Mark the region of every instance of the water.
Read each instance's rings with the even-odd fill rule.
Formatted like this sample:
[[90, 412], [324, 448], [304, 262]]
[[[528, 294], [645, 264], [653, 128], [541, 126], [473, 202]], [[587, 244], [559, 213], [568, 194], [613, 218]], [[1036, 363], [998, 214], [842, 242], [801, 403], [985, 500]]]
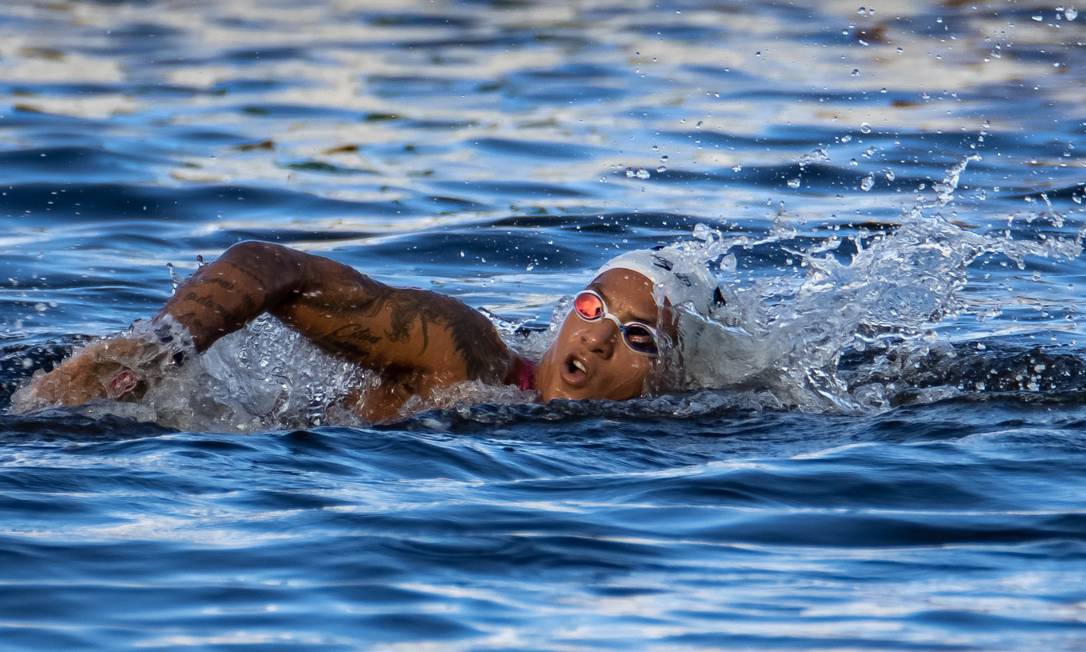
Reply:
[[513, 345], [530, 353], [546, 345], [554, 308], [618, 250], [679, 241], [719, 264], [729, 305], [683, 344], [694, 363], [667, 379], [687, 391], [625, 403], [534, 404], [514, 391], [464, 387], [396, 423], [373, 427], [328, 410], [329, 394], [356, 374], [266, 319], [221, 343], [162, 394], [143, 404], [0, 416], [0, 642], [9, 649], [115, 649], [120, 647], [474, 649], [1080, 649], [1086, 636], [1086, 353], [1081, 325], [1086, 133], [1085, 23], [1074, 8], [1030, 3], [708, 3], [328, 2], [308, 3], [7, 3], [0, 13], [0, 407], [29, 377], [90, 337], [115, 332], [156, 311], [179, 278], [242, 238], [263, 238], [331, 256], [387, 282], [445, 291], [490, 313]]

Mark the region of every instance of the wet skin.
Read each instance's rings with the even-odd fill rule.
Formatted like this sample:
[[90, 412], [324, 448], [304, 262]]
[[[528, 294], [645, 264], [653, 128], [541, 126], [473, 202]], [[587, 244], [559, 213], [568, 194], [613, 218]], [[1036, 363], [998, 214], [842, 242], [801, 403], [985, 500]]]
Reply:
[[[557, 337], [538, 364], [536, 375], [536, 386], [543, 401], [561, 398], [578, 400], [591, 399], [622, 400], [641, 396], [647, 379], [655, 367], [655, 359], [632, 350], [624, 343], [618, 326], [610, 319], [588, 321], [579, 317], [574, 310], [569, 312], [564, 321]], [[634, 321], [653, 326], [658, 323], [658, 309], [653, 295], [651, 282], [640, 273], [623, 269], [610, 269], [598, 276], [587, 287], [602, 295], [608, 309], [624, 323]]]
[[[476, 310], [453, 298], [425, 290], [396, 288], [379, 283], [336, 261], [270, 243], [247, 242], [236, 245], [188, 278], [154, 319], [170, 316], [188, 329], [197, 351], [203, 351], [222, 336], [239, 329], [260, 314], [270, 313], [328, 352], [377, 372], [381, 381], [376, 388], [343, 399], [366, 420], [381, 421], [397, 417], [404, 402], [415, 395], [425, 399], [438, 389], [471, 379], [490, 384], [513, 383], [515, 355], [505, 346], [492, 323]], [[558, 336], [537, 366], [536, 385], [542, 399], [624, 399], [640, 396], [655, 360], [626, 347], [618, 327], [609, 319], [587, 322], [571, 312], [566, 318]], [[87, 346], [47, 374], [38, 374], [26, 389], [30, 406], [75, 405], [101, 398], [136, 400], [156, 381], [158, 371], [140, 366], [149, 355], [133, 355], [148, 343], [120, 335]], [[603, 296], [609, 310], [621, 320], [656, 325], [658, 315], [649, 280], [634, 271], [615, 269], [600, 275], [588, 286]]]

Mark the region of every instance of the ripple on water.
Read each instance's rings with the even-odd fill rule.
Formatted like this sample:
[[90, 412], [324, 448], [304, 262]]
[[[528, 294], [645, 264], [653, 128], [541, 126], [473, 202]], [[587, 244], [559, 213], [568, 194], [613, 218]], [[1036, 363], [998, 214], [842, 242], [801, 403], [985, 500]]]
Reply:
[[[615, 251], [687, 239], [699, 223], [719, 230], [731, 330], [792, 325], [762, 375], [746, 385], [631, 401], [536, 404], [498, 392], [481, 404], [428, 410], [382, 426], [318, 426], [309, 400], [343, 379], [284, 330], [259, 323], [239, 345], [257, 364], [220, 363], [223, 381], [292, 373], [307, 400], [294, 414], [239, 424], [203, 410], [192, 418], [215, 427], [177, 431], [108, 414], [148, 415], [130, 404], [0, 417], [0, 640], [13, 650], [151, 647], [541, 649], [724, 647], [891, 649], [1075, 649], [1080, 646], [1085, 550], [1080, 256], [1056, 254], [1081, 249], [1083, 120], [1082, 19], [1039, 6], [924, 2], [862, 8], [824, 3], [543, 4], [495, 3], [236, 3], [4, 4], [0, 9], [0, 166], [0, 407], [36, 368], [49, 367], [81, 343], [153, 313], [170, 292], [169, 261], [181, 276], [240, 239], [257, 237], [322, 253], [395, 284], [441, 289], [489, 312], [518, 347], [541, 351], [553, 307]], [[719, 351], [696, 360], [724, 364], [744, 351]], [[222, 402], [251, 398], [209, 382]], [[956, 187], [949, 172], [974, 153]]]

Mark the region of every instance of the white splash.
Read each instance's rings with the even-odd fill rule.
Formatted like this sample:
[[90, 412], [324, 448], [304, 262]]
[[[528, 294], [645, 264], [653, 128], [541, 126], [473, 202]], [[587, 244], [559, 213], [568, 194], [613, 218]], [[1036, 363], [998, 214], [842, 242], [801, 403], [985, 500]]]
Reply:
[[373, 380], [373, 375], [346, 361], [327, 354], [300, 335], [270, 316], [262, 316], [241, 330], [223, 337], [202, 354], [192, 359], [151, 388], [139, 403], [102, 402], [90, 405], [83, 410], [92, 415], [110, 413], [192, 431], [249, 432], [330, 424], [360, 423], [359, 419], [341, 402], [354, 391]]
[[[710, 388], [768, 391], [778, 403], [803, 409], [858, 412], [888, 407], [890, 391], [866, 385], [861, 391], [850, 390], [839, 371], [841, 356], [847, 352], [901, 346], [927, 350], [937, 340], [933, 328], [939, 321], [966, 309], [961, 297], [970, 263], [985, 254], [1003, 254], [1022, 267], [1026, 256], [1071, 259], [1081, 253], [1083, 236], [1026, 241], [968, 231], [946, 219], [938, 210], [950, 203], [967, 164], [979, 157], [969, 156], [947, 171], [933, 201], [921, 202], [905, 211], [899, 228], [876, 236], [866, 243], [854, 238], [857, 250], [849, 263], [842, 263], [831, 253], [841, 242], [834, 237], [801, 251], [792, 251], [807, 270], [805, 277], [779, 277], [744, 286], [730, 273], [721, 276], [729, 303], [707, 318], [686, 312], [674, 363], [666, 371], [671, 388], [686, 391]], [[705, 261], [724, 257], [723, 271], [728, 272], [730, 253], [751, 244], [748, 237], [733, 238], [700, 232]], [[779, 229], [761, 242], [781, 241]]]

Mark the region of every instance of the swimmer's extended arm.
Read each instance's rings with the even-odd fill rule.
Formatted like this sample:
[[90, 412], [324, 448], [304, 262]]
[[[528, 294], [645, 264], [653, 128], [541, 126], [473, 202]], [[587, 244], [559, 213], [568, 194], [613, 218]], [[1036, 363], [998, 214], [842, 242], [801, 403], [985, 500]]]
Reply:
[[[338, 262], [275, 244], [245, 241], [230, 248], [215, 261], [199, 269], [177, 291], [155, 319], [171, 316], [189, 329], [198, 352], [204, 350], [221, 337], [240, 328], [263, 312], [272, 314], [326, 350], [381, 373], [398, 396], [390, 396], [377, 402], [396, 407], [406, 396], [464, 380], [481, 380], [492, 384], [504, 380], [512, 356], [487, 318], [456, 299], [417, 289], [400, 289], [381, 284]], [[121, 336], [92, 343], [49, 373], [38, 377], [26, 389], [27, 407], [80, 404], [96, 398], [138, 396], [146, 387], [140, 373], [125, 373], [134, 366], [129, 360], [160, 360], [144, 350], [149, 343]]]
[[378, 282], [339, 262], [279, 245], [259, 242], [243, 242], [228, 249], [220, 258], [197, 271], [166, 304], [158, 317], [169, 314], [189, 329], [198, 350], [202, 351], [223, 335], [235, 331], [263, 312], [271, 313], [327, 351], [340, 355], [361, 365], [389, 375], [420, 373], [436, 376], [441, 385], [468, 379], [499, 383], [507, 372], [511, 355], [487, 317], [456, 299], [425, 290], [393, 288]]

